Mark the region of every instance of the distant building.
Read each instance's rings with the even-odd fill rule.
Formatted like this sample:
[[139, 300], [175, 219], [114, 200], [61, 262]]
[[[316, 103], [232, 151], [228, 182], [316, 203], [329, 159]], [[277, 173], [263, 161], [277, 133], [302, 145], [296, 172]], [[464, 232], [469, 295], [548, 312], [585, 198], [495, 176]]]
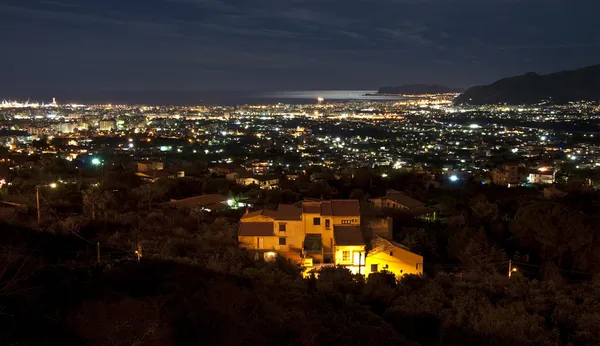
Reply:
[[107, 132], [116, 130], [117, 128], [115, 119], [108, 119], [104, 120], [100, 120], [98, 123], [98, 127], [100, 131], [105, 131]]
[[242, 177], [238, 176], [235, 180], [237, 184], [245, 186], [255, 184], [253, 185], [257, 185], [262, 189], [271, 189], [276, 188], [279, 184], [279, 178], [266, 176], [252, 176]]
[[236, 167], [230, 164], [222, 164], [213, 167], [209, 167], [208, 170], [212, 173], [219, 175], [226, 175], [235, 171]]
[[369, 199], [373, 206], [380, 209], [390, 208], [393, 209], [405, 210], [407, 211], [425, 207], [424, 203], [413, 198], [401, 192], [395, 191], [390, 191], [386, 196], [382, 197]]
[[516, 165], [510, 165], [506, 164], [501, 168], [494, 169], [492, 172], [492, 179], [493, 183], [497, 185], [501, 185], [510, 187], [519, 185], [519, 184], [527, 182], [527, 175], [523, 167]]
[[543, 184], [550, 185], [554, 183], [556, 173], [553, 171], [548, 170], [544, 171], [538, 171], [532, 171], [528, 174], [527, 179], [528, 182], [532, 184]]
[[198, 209], [209, 211], [209, 212], [219, 210], [228, 209], [230, 206], [228, 202], [228, 197], [222, 195], [216, 194], [208, 194], [177, 200], [171, 200], [169, 203], [171, 206], [179, 208]]
[[73, 133], [78, 128], [78, 124], [73, 122], [64, 122], [66, 123], [61, 123], [52, 125], [52, 127], [56, 132], [63, 133]]
[[431, 221], [437, 220], [437, 214], [435, 210], [427, 206], [422, 202], [411, 197], [402, 192], [393, 190], [388, 190], [386, 196], [377, 198], [369, 199], [369, 201], [373, 207], [381, 210], [398, 211], [404, 212], [414, 217], [419, 217]]
[[150, 171], [163, 170], [164, 166], [163, 162], [153, 161], [142, 161], [137, 163], [137, 168], [138, 172], [145, 172]]
[[185, 177], [185, 171], [181, 170], [172, 169], [164, 170], [164, 165], [162, 162], [148, 161], [138, 162], [138, 170], [135, 174], [141, 178], [146, 181], [153, 182], [161, 178], [168, 178], [172, 179], [181, 178]]

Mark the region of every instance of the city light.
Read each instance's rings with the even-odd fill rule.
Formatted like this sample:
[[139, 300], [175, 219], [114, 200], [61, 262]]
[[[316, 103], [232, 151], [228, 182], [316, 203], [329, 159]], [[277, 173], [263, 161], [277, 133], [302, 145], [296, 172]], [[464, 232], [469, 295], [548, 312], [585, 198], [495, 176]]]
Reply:
[[49, 187], [53, 188], [53, 189], [57, 187], [57, 184], [56, 183], [53, 183], [49, 184]]
[[97, 166], [102, 164], [102, 161], [98, 158], [93, 158], [91, 161], [92, 164]]
[[456, 175], [452, 175], [449, 177], [450, 181], [455, 182], [459, 180], [458, 176]]

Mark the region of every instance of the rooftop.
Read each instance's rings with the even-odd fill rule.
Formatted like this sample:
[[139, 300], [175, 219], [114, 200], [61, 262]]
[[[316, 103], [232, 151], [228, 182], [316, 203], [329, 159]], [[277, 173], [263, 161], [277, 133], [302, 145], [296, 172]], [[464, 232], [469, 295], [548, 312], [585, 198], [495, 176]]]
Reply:
[[295, 206], [291, 204], [280, 204], [277, 211], [276, 216], [275, 215], [276, 220], [300, 220], [302, 219], [301, 214], [302, 216], [302, 209]]
[[348, 225], [343, 225], [341, 226], [334, 226], [334, 238], [336, 246], [366, 245], [361, 231], [360, 226]]
[[247, 222], [245, 223], [240, 223], [239, 231], [238, 232], [238, 236], [274, 236], [274, 222]]

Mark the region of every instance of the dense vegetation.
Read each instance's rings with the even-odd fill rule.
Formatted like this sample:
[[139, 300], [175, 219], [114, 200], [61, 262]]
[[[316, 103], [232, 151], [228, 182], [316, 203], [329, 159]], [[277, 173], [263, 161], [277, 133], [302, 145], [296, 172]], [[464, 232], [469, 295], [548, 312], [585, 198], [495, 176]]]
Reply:
[[[43, 219], [40, 225], [35, 224], [35, 210], [1, 209], [0, 256], [0, 344], [21, 345], [55, 344], [130, 345], [210, 344], [329, 345], [375, 344], [412, 345], [595, 345], [599, 344], [600, 274], [600, 244], [597, 193], [571, 194], [563, 201], [540, 201], [538, 191], [527, 189], [508, 190], [474, 183], [463, 186], [435, 188], [428, 174], [405, 173], [385, 179], [360, 171], [353, 177], [312, 182], [302, 179], [282, 184], [283, 189], [268, 192], [234, 186], [209, 175], [145, 184], [118, 170], [105, 172], [103, 181], [97, 186], [84, 182], [43, 190]], [[365, 199], [382, 193], [385, 188], [397, 188], [437, 206], [441, 218], [434, 222], [399, 213], [387, 214], [395, 219], [396, 239], [425, 256], [425, 276], [407, 276], [398, 281], [384, 273], [361, 278], [341, 268], [326, 269], [317, 278], [301, 279], [298, 266], [282, 259], [270, 263], [253, 261], [236, 243], [237, 221], [243, 210], [211, 214], [199, 210], [175, 209], [163, 202], [202, 193], [218, 192], [249, 196], [255, 204], [269, 207], [281, 202], [294, 202], [305, 196]], [[52, 174], [49, 169], [10, 186], [9, 191], [32, 199], [36, 176]], [[517, 255], [516, 272], [508, 279], [508, 259]], [[365, 218], [379, 215], [364, 203]], [[139, 262], [134, 252], [141, 246], [143, 256]], [[61, 175], [66, 179], [69, 167], [62, 167]], [[96, 258], [100, 242], [100, 262]]]

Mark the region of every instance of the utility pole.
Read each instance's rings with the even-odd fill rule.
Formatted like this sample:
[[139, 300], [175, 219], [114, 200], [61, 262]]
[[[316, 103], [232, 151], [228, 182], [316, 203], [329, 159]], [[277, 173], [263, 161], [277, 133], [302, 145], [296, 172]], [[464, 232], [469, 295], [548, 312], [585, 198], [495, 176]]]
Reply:
[[100, 251], [100, 244], [101, 243], [97, 242], [97, 261], [99, 264], [101, 260]]
[[359, 257], [358, 272], [359, 274], [363, 274], [361, 273], [362, 257], [362, 252], [359, 252]]
[[510, 278], [512, 274], [512, 261], [510, 258], [508, 265], [508, 277]]
[[142, 255], [142, 246], [139, 242], [138, 244], [138, 248], [135, 252], [138, 258], [138, 263], [141, 259]]
[[39, 185], [36, 185], [36, 198], [37, 216], [37, 222], [38, 226], [40, 224], [41, 216], [40, 206], [39, 191]]

